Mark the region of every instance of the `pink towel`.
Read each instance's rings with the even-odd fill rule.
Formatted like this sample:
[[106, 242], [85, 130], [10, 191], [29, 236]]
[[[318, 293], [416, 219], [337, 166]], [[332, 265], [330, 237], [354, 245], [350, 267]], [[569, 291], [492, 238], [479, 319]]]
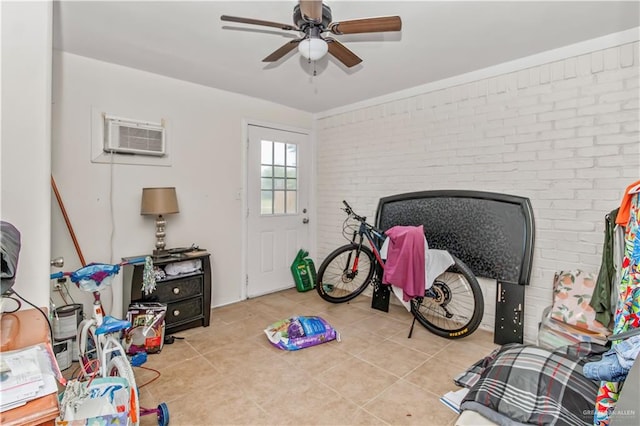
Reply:
[[403, 289], [403, 300], [407, 301], [416, 296], [424, 296], [425, 288], [425, 250], [423, 225], [417, 227], [413, 226], [395, 226], [384, 232], [390, 238], [383, 276], [383, 283], [391, 284]]

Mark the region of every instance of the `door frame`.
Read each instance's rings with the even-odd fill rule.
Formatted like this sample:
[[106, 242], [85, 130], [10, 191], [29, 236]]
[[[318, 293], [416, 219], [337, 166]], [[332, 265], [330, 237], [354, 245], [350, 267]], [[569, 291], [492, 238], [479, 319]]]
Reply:
[[287, 125], [251, 119], [242, 119], [241, 170], [241, 177], [242, 187], [239, 192], [241, 200], [241, 233], [242, 245], [241, 254], [242, 258], [240, 275], [239, 280], [240, 285], [239, 294], [240, 300], [246, 300], [248, 297], [247, 287], [248, 267], [248, 246], [249, 242], [248, 227], [249, 223], [248, 218], [248, 159], [249, 137], [249, 127], [250, 125], [303, 134], [307, 136], [309, 141], [310, 146], [308, 151], [311, 156], [309, 163], [308, 216], [310, 221], [309, 236], [309, 242], [310, 246], [307, 250], [312, 258], [315, 254], [315, 250], [317, 238], [317, 227], [315, 226], [316, 212], [316, 148], [315, 119], [312, 124], [312, 129], [308, 129]]

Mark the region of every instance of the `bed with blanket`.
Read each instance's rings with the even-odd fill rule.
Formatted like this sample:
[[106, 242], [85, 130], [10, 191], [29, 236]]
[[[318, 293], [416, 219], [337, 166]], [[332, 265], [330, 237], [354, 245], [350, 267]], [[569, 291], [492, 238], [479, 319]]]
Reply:
[[502, 346], [454, 379], [457, 385], [471, 389], [460, 406], [463, 411], [456, 425], [464, 425], [477, 424], [477, 419], [472, 412], [478, 413], [495, 424], [504, 425], [534, 424], [545, 425], [590, 425], [593, 421], [594, 402], [599, 388], [599, 382], [586, 378], [582, 369], [585, 363], [599, 360], [607, 348], [593, 343], [582, 343], [551, 350], [532, 345], [514, 343]]

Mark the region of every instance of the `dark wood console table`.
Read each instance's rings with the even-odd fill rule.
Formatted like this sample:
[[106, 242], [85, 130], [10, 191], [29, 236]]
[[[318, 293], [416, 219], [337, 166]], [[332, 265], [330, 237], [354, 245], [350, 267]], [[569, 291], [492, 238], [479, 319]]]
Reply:
[[164, 258], [153, 260], [154, 266], [164, 270], [171, 264], [184, 261], [199, 260], [201, 264], [201, 269], [193, 272], [165, 277], [156, 281], [156, 290], [149, 295], [144, 295], [141, 288], [143, 279], [144, 262], [135, 263], [124, 266], [124, 274], [123, 278], [124, 310], [132, 302], [159, 302], [167, 304], [167, 311], [165, 319], [165, 333], [168, 334], [194, 327], [203, 326], [209, 326], [211, 310], [211, 285], [210, 254], [205, 251], [199, 251], [192, 253], [185, 253]]

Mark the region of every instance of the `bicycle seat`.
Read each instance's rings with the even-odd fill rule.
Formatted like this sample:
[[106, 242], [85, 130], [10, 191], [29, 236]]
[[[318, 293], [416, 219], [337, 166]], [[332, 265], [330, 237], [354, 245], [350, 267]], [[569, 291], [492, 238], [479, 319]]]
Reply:
[[97, 335], [105, 334], [122, 330], [126, 329], [131, 327], [131, 322], [126, 320], [122, 320], [115, 318], [111, 316], [105, 316], [102, 325], [96, 328], [95, 333]]

